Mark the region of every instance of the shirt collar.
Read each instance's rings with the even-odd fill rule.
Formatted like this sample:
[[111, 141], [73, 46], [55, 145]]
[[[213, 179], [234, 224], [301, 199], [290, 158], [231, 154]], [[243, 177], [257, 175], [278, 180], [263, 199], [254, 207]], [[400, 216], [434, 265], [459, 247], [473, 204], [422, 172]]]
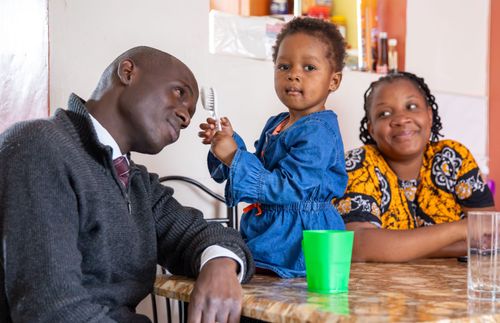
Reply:
[[[113, 160], [121, 156], [122, 156], [121, 152], [121, 151], [117, 143], [108, 131], [90, 114], [89, 115], [91, 120], [94, 128], [96, 132], [99, 142], [104, 145], [112, 148], [112, 158]], [[123, 155], [125, 157], [127, 157], [126, 155]]]

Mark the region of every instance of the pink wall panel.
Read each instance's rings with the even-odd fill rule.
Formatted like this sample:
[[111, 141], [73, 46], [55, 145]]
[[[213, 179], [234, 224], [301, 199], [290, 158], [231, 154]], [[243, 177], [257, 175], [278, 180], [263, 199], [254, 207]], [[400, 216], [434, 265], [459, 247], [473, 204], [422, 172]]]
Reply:
[[47, 0], [0, 0], [0, 7], [0, 133], [13, 123], [18, 121], [48, 116], [48, 18], [48, 5]]
[[490, 59], [489, 70], [489, 144], [490, 178], [494, 180], [496, 185], [495, 196], [495, 201], [496, 209], [500, 211], [500, 125], [500, 50], [500, 1], [496, 0], [491, 0], [490, 17], [490, 51], [489, 55]]

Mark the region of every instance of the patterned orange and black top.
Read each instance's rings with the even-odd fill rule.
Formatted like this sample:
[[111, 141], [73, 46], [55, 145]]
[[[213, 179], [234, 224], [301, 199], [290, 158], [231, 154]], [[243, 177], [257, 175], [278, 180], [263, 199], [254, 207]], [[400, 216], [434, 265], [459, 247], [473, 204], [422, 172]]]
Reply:
[[334, 202], [345, 222], [370, 222], [379, 227], [390, 229], [409, 229], [439, 223], [456, 221], [464, 216], [463, 207], [474, 208], [493, 206], [493, 197], [488, 187], [482, 179], [477, 165], [472, 155], [464, 145], [452, 140], [443, 140], [436, 143], [429, 143], [424, 154], [424, 158], [418, 179], [410, 180], [402, 180], [397, 177], [378, 150], [375, 145], [366, 145], [360, 148], [352, 150], [346, 153], [346, 166], [349, 177], [348, 185], [344, 196]]

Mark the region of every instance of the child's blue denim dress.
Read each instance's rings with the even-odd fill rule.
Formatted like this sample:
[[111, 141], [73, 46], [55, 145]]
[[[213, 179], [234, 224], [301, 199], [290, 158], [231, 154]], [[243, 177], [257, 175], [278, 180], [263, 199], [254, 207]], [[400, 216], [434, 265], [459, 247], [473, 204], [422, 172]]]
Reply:
[[282, 113], [269, 119], [259, 139], [255, 144], [256, 152], [253, 154], [248, 152], [241, 138], [235, 133], [234, 138], [239, 147], [229, 168], [224, 165], [213, 155], [209, 153], [208, 164], [211, 175], [218, 183], [227, 180], [225, 191], [227, 204], [231, 206], [241, 202], [253, 203], [248, 212], [242, 215], [241, 224], [241, 233], [253, 254], [257, 267], [268, 269], [285, 278], [305, 276], [305, 266], [301, 243], [303, 230], [318, 229], [344, 229], [344, 222], [331, 202], [333, 198], [342, 197], [347, 183], [347, 174], [345, 168], [343, 145], [335, 113], [329, 109], [302, 117], [286, 130], [273, 134], [276, 127], [289, 117], [289, 113]]

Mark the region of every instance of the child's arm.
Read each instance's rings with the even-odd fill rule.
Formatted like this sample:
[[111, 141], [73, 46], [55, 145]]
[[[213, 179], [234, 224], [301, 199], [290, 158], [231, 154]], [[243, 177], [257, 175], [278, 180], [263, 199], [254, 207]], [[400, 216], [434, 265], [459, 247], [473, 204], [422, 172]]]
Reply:
[[227, 166], [230, 167], [238, 146], [233, 138], [233, 134], [234, 132], [231, 123], [227, 117], [220, 118], [220, 122], [222, 129], [221, 131], [217, 131], [212, 137], [211, 142], [211, 152], [223, 163]]
[[[211, 151], [209, 151], [207, 159], [208, 168], [212, 178], [217, 182], [221, 183], [227, 179], [229, 175], [229, 168], [217, 157], [213, 153], [213, 148], [211, 148]], [[198, 134], [201, 139], [203, 144], [212, 144], [212, 141], [217, 132], [215, 120], [211, 118], [208, 118], [206, 123], [203, 123], [199, 126], [201, 130]], [[227, 128], [224, 130], [226, 134], [232, 133], [233, 140], [236, 144], [238, 148], [242, 150], [246, 150], [246, 146], [241, 138], [232, 128], [230, 124], [228, 119], [224, 117], [225, 118], [221, 118], [221, 126]], [[216, 147], [219, 144], [215, 143]], [[218, 140], [215, 138], [214, 142]], [[228, 128], [229, 123], [229, 130]]]

